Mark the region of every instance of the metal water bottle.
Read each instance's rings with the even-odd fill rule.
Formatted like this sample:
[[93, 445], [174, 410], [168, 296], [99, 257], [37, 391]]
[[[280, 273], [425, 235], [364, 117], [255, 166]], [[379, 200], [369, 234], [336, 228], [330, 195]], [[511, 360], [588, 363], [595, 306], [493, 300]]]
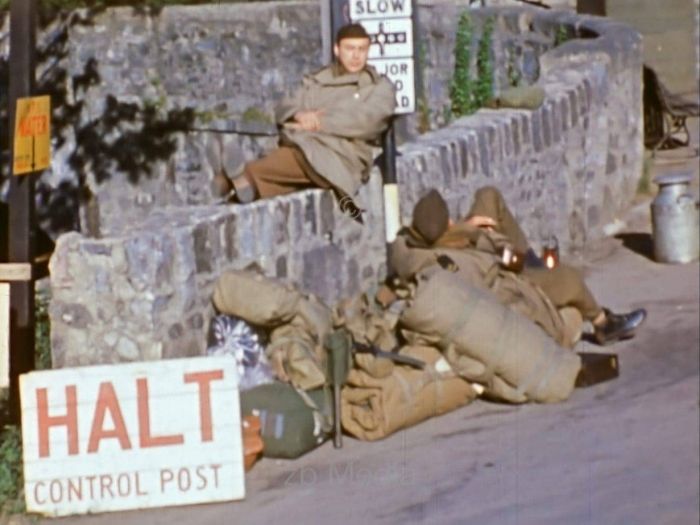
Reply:
[[685, 263], [697, 259], [700, 255], [700, 216], [698, 199], [691, 193], [689, 185], [693, 175], [687, 173], [675, 173], [656, 177], [654, 181], [659, 187], [659, 191], [651, 205], [653, 236], [654, 257], [656, 261], [668, 263]]

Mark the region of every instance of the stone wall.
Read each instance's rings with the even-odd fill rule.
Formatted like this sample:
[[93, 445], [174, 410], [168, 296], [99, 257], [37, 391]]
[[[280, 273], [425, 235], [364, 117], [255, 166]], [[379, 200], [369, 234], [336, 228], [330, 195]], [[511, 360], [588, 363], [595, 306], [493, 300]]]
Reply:
[[[206, 330], [212, 313], [210, 299], [214, 281], [221, 271], [257, 263], [266, 274], [285, 278], [329, 303], [373, 286], [385, 273], [380, 175], [375, 168], [370, 184], [363, 188], [358, 201], [368, 210], [364, 227], [341, 213], [329, 192], [313, 190], [246, 206], [202, 205], [187, 208], [177, 205], [151, 207], [141, 220], [101, 240], [74, 233], [60, 237], [51, 264], [53, 299], [51, 307], [52, 347], [55, 366], [194, 355], [204, 352]], [[539, 82], [547, 92], [543, 106], [536, 110], [483, 110], [402, 144], [397, 161], [401, 210], [406, 223], [412, 206], [427, 187], [438, 187], [446, 196], [454, 218], [468, 210], [473, 192], [485, 183], [500, 187], [535, 245], [545, 236], [556, 234], [565, 253], [585, 248], [587, 240], [602, 236], [604, 226], [631, 202], [642, 163], [641, 42], [637, 34], [624, 26], [605, 20], [537, 10], [510, 9], [473, 11], [476, 23], [495, 16], [494, 57], [508, 57], [507, 49], [528, 49], [528, 42], [543, 42], [538, 59]], [[432, 63], [423, 75], [440, 79], [425, 95], [439, 108], [451, 75], [450, 58], [460, 5], [419, 6]], [[205, 149], [193, 134], [191, 152], [179, 158], [196, 165]], [[563, 25], [572, 36], [588, 36], [553, 46], [557, 29]]]
[[[588, 238], [601, 237], [603, 228], [629, 203], [641, 172], [643, 151], [642, 132], [641, 37], [626, 26], [603, 18], [577, 16], [572, 13], [503, 8], [471, 11], [477, 34], [486, 19], [493, 18], [495, 22], [493, 49], [496, 89], [507, 85], [504, 73], [512, 63], [526, 80], [530, 69], [536, 66], [538, 83], [546, 89], [546, 102], [537, 110], [481, 110], [444, 128], [421, 136], [403, 148], [399, 171], [405, 213], [424, 188], [435, 184], [450, 194], [454, 212], [465, 212], [474, 189], [485, 184], [497, 184], [516, 209], [525, 229], [534, 240], [552, 234], [558, 235], [566, 251], [581, 249]], [[454, 65], [453, 49], [460, 6], [440, 5], [419, 12], [422, 33], [432, 35], [426, 46], [426, 93], [433, 109], [449, 105], [449, 83]], [[557, 46], [556, 41], [564, 33], [570, 39]], [[441, 177], [428, 167], [440, 165]], [[425, 148], [430, 150], [431, 160], [425, 161]]]
[[290, 280], [309, 293], [314, 293], [331, 304], [360, 290], [371, 289], [385, 272], [385, 247], [382, 236], [381, 181], [377, 173], [360, 192], [368, 206], [363, 226], [339, 212], [330, 191], [312, 190], [242, 206], [214, 206], [168, 207], [157, 210], [138, 226], [122, 236], [92, 240], [76, 232], [60, 236], [50, 267], [53, 299], [50, 306], [52, 358], [55, 367], [200, 355], [204, 352], [208, 325], [213, 313], [210, 300], [216, 278], [227, 269], [256, 266], [268, 275]]

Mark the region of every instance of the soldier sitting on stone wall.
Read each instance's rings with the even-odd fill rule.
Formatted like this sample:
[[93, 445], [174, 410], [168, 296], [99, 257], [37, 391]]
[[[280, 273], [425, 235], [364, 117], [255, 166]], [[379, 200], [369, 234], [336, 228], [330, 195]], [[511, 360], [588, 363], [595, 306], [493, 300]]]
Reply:
[[[484, 187], [477, 191], [470, 211], [465, 220], [455, 224], [450, 220], [447, 204], [437, 190], [431, 190], [419, 200], [414, 209], [411, 227], [403, 229], [392, 247], [394, 267], [410, 268], [410, 249], [483, 249], [494, 238], [492, 234], [487, 242], [480, 238], [483, 230], [497, 232], [495, 238], [503, 238], [505, 243], [501, 248], [509, 248], [508, 253], [513, 253], [500, 263], [509, 270], [519, 273], [521, 277], [540, 288], [557, 309], [573, 307], [580, 312], [582, 318], [593, 325], [593, 338], [600, 344], [604, 345], [633, 336], [635, 330], [645, 320], [646, 312], [643, 308], [624, 314], [616, 314], [598, 304], [579, 271], [572, 267], [561, 263], [549, 270], [530, 247], [525, 235], [508, 208], [501, 193], [495, 187]], [[440, 260], [433, 257], [433, 264]]]
[[260, 159], [246, 163], [240, 175], [232, 179], [225, 174], [219, 174], [215, 180], [215, 190], [221, 195], [231, 195], [234, 202], [244, 203], [315, 187], [334, 189], [338, 196], [350, 202], [361, 184], [367, 180], [372, 163], [372, 145], [387, 127], [395, 106], [395, 95], [392, 83], [367, 63], [370, 39], [363, 27], [357, 23], [344, 26], [338, 31], [334, 48], [335, 62], [304, 78], [301, 86], [291, 98], [287, 99], [277, 108], [276, 118], [281, 130], [279, 147]]

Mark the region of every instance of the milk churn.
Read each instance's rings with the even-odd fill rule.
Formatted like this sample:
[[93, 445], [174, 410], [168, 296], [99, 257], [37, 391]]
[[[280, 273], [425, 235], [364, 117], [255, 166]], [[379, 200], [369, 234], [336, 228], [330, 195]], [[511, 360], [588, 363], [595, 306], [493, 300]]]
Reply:
[[654, 257], [656, 261], [670, 263], [684, 263], [692, 261], [698, 258], [700, 254], [700, 216], [698, 199], [692, 193], [689, 187], [692, 175], [688, 173], [675, 173], [656, 177], [654, 181], [659, 187], [659, 191], [651, 205], [653, 233]]

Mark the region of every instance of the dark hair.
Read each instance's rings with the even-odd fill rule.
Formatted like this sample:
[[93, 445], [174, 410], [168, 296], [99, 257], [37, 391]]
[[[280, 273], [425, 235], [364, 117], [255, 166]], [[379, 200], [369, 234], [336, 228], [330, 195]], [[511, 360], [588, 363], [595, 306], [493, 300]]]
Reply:
[[336, 35], [335, 43], [339, 44], [342, 39], [349, 38], [363, 38], [370, 39], [369, 35], [361, 24], [357, 23], [353, 23], [342, 26], [339, 30]]

